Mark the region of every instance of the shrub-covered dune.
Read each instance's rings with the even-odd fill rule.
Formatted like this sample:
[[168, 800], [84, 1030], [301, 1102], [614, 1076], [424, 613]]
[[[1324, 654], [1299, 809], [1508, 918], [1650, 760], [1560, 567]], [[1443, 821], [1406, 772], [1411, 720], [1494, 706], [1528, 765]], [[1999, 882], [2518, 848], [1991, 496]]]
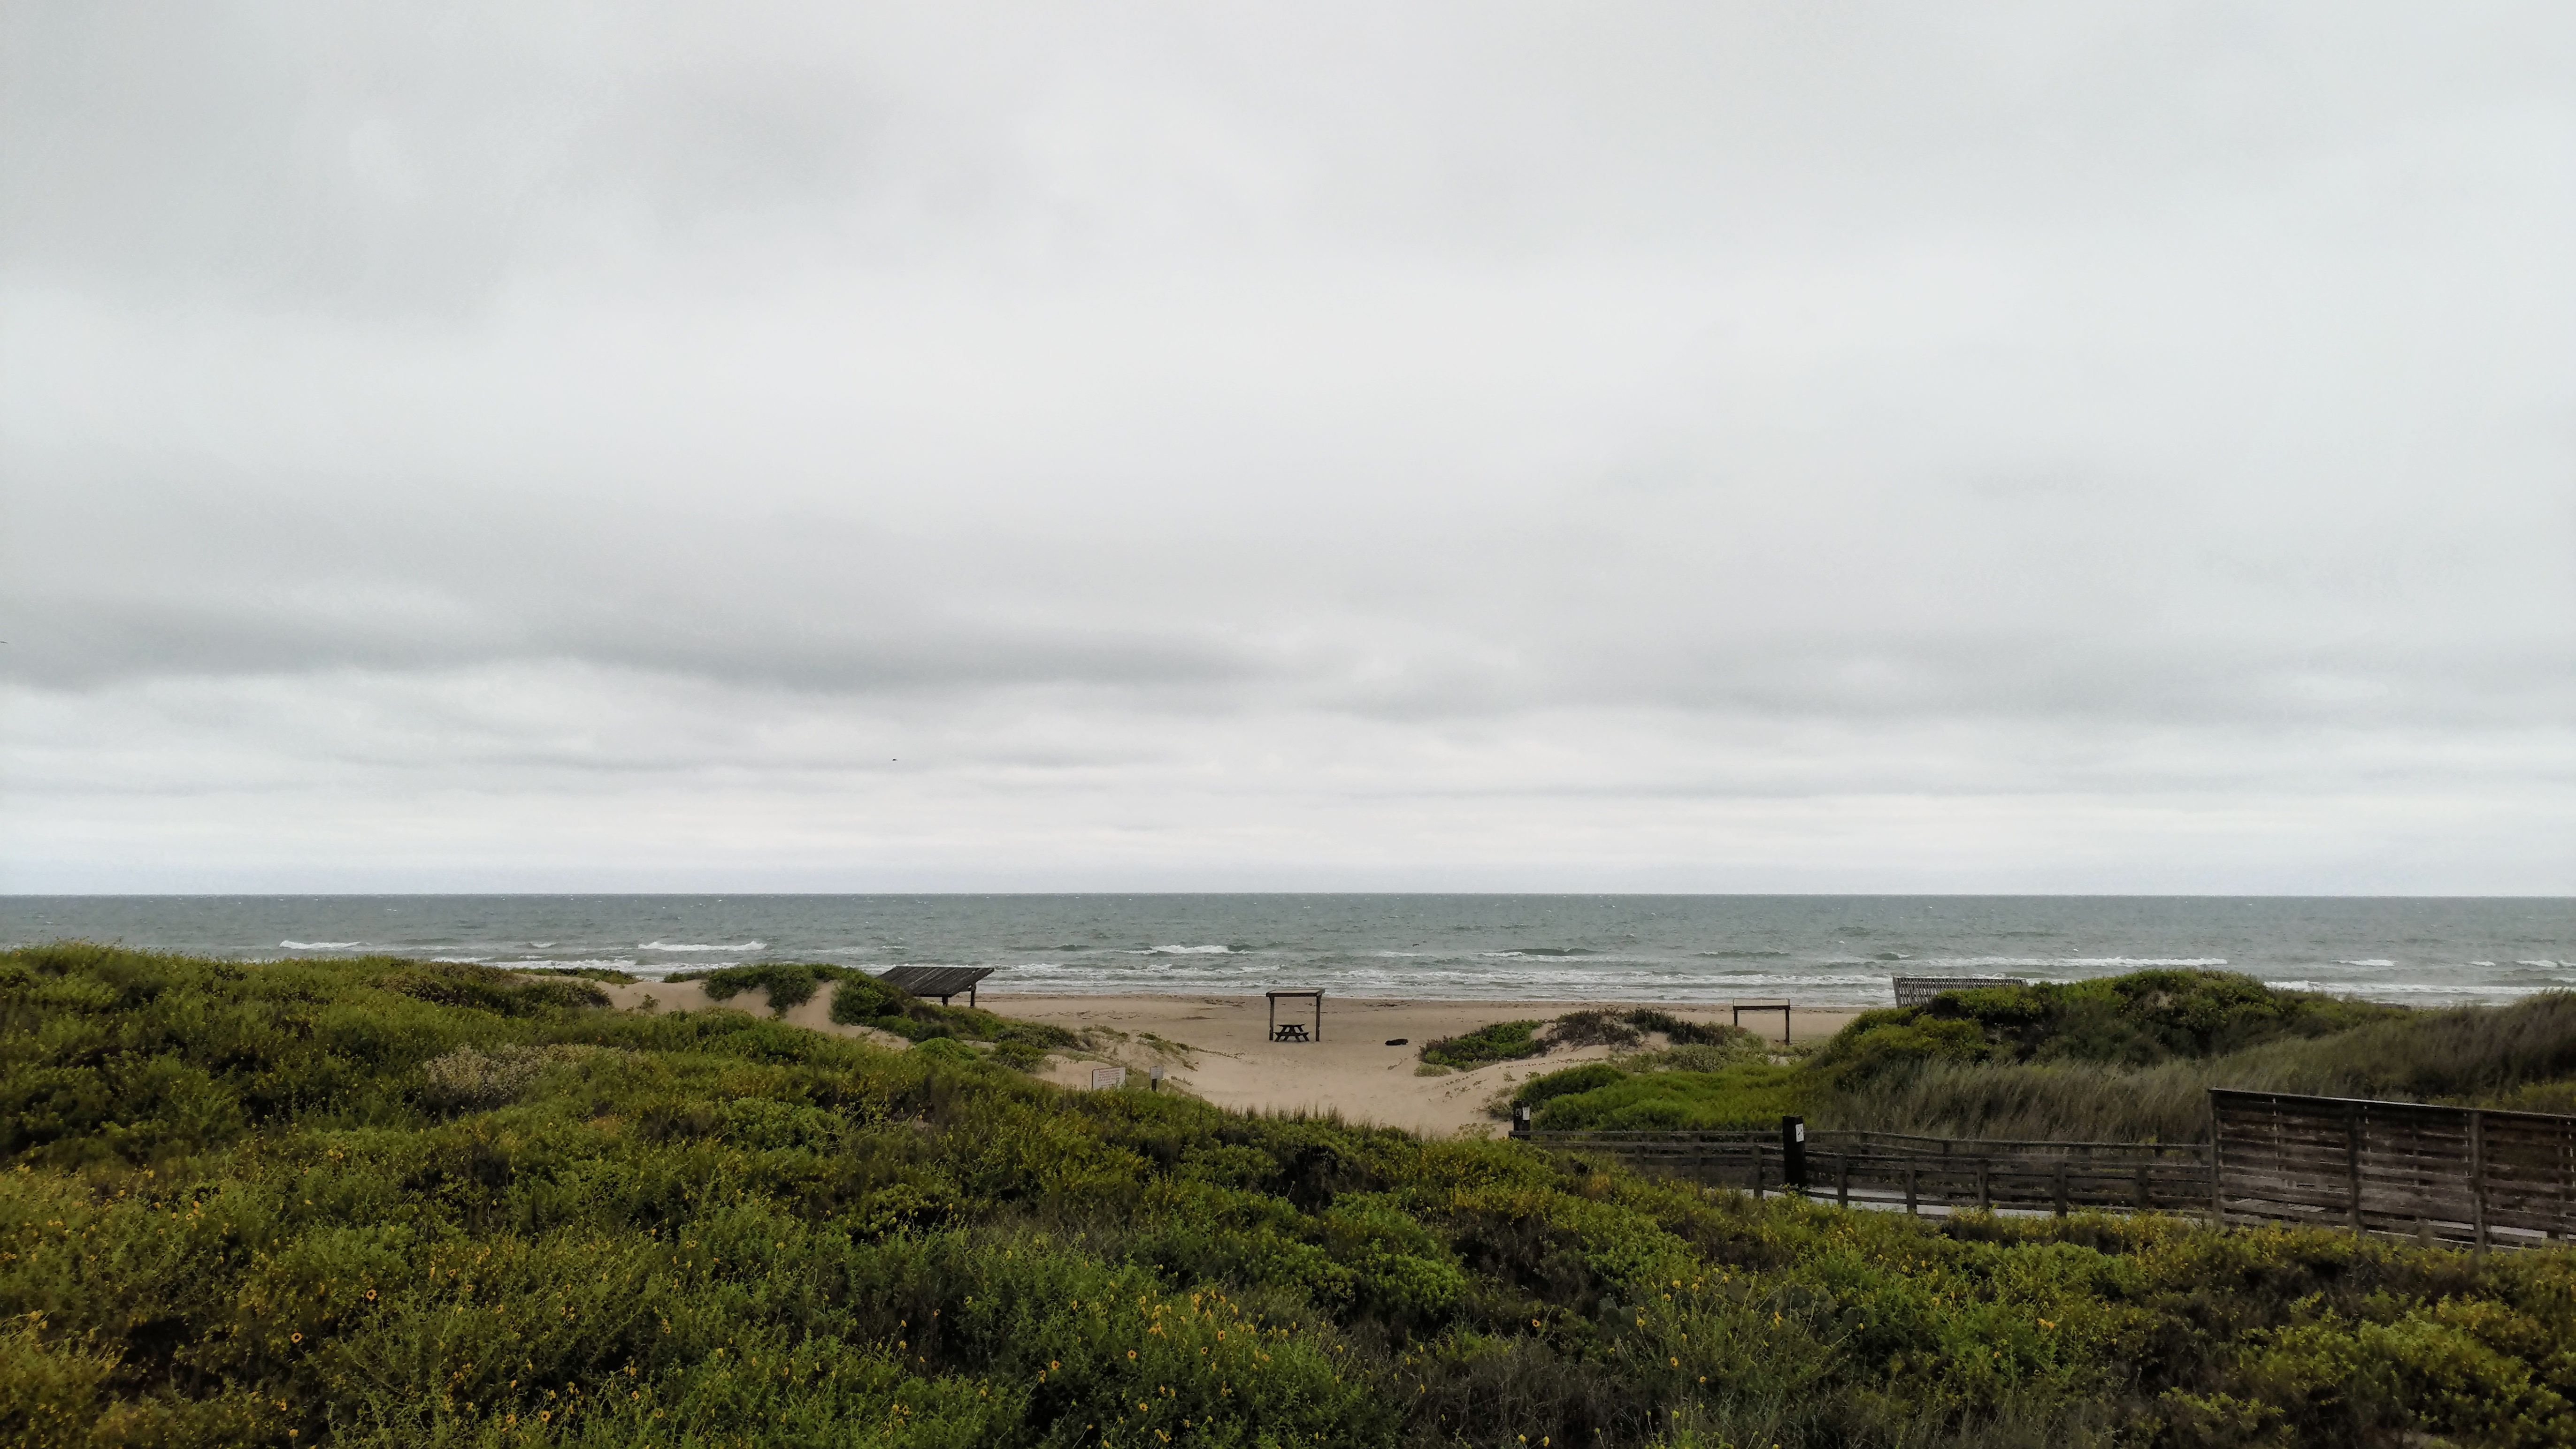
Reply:
[[940, 1036], [898, 1053], [722, 1010], [656, 1015], [602, 1010], [589, 984], [379, 959], [241, 966], [69, 944], [0, 955], [0, 1440], [13, 1445], [1313, 1445], [2562, 1444], [2576, 1441], [2576, 1265], [2560, 1250], [2477, 1259], [2300, 1230], [2213, 1232], [2172, 1220], [1930, 1221], [1702, 1192], [1503, 1142], [1431, 1142], [1324, 1121], [1234, 1116], [1170, 1094], [1061, 1092]]
[[2576, 993], [2550, 991], [2507, 1005], [2416, 1011], [2275, 988], [2234, 972], [2162, 969], [2071, 983], [1948, 992], [1929, 1006], [1867, 1012], [1797, 1063], [1770, 1062], [1759, 1043], [1678, 1048], [1536, 1077], [1519, 1087], [1514, 1102], [1535, 1107], [1541, 1129], [1712, 1130], [1762, 1128], [1795, 1111], [1819, 1126], [1976, 1137], [2187, 1142], [2206, 1140], [2210, 1086], [2423, 1101], [2541, 1111], [2576, 1112]]

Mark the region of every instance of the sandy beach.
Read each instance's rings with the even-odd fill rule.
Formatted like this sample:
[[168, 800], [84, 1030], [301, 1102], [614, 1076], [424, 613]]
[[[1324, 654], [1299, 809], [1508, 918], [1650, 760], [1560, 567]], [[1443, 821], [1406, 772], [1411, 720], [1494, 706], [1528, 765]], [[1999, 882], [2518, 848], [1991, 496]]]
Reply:
[[[1501, 1021], [1551, 1018], [1569, 1011], [1630, 1005], [1599, 1001], [1482, 1001], [1325, 997], [1319, 1039], [1305, 1043], [1268, 1041], [1270, 1003], [1263, 996], [1181, 995], [1046, 995], [986, 991], [978, 1004], [1002, 1015], [1086, 1032], [1094, 1049], [1050, 1058], [1041, 1076], [1068, 1087], [1088, 1087], [1093, 1067], [1123, 1064], [1139, 1075], [1157, 1065], [1167, 1069], [1167, 1085], [1219, 1105], [1243, 1110], [1335, 1112], [1347, 1119], [1441, 1136], [1500, 1127], [1485, 1111], [1488, 1101], [1528, 1077], [1611, 1055], [1608, 1048], [1589, 1047], [1437, 1076], [1416, 1076], [1422, 1043]], [[647, 982], [609, 988], [615, 1005], [668, 1010], [727, 1008], [772, 1015], [756, 991], [713, 1004], [698, 983]], [[783, 1017], [792, 1024], [903, 1048], [898, 1037], [829, 1021], [830, 986]], [[1788, 1023], [1792, 1042], [1805, 1043], [1829, 1036], [1858, 1013], [1850, 1008], [1795, 1008]], [[1726, 1023], [1734, 1019], [1726, 1005], [1658, 1007], [1689, 1020]], [[1312, 1001], [1281, 1000], [1277, 1019], [1317, 1030]], [[1777, 1038], [1780, 1012], [1745, 1010], [1744, 1028]]]

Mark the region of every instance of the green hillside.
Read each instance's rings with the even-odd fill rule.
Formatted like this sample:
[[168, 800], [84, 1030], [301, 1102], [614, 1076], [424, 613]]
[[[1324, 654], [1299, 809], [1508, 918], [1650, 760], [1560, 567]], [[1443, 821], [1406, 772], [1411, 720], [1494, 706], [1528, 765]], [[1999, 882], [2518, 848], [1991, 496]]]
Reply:
[[1233, 1115], [1169, 1093], [1063, 1093], [951, 1039], [1007, 1029], [874, 1010], [952, 1032], [897, 1053], [732, 1012], [615, 1013], [590, 983], [379, 959], [244, 966], [68, 944], [0, 955], [0, 1440], [13, 1445], [1541, 1445], [2568, 1444], [2576, 1439], [2576, 1266], [2564, 1250], [2476, 1259], [2301, 1230], [2213, 1232], [2172, 1220], [1916, 1220], [1665, 1184], [1509, 1142], [1433, 1142], [1319, 1120]]

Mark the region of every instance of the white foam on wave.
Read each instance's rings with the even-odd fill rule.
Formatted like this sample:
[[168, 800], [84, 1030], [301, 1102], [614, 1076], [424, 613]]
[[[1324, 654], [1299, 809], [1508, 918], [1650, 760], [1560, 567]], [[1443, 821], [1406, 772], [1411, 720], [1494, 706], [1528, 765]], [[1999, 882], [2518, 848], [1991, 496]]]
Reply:
[[1119, 954], [1146, 955], [1224, 955], [1236, 954], [1231, 947], [1224, 945], [1164, 945], [1151, 948], [1124, 950]]
[[[2229, 963], [2226, 957], [2139, 957], [2117, 956], [2091, 957], [1978, 956], [1974, 957], [1929, 957], [1917, 964], [1951, 967], [2011, 967], [2034, 968], [2070, 967], [2107, 967], [2129, 969], [2164, 967], [2223, 967]], [[1882, 958], [1854, 958], [1854, 964], [1866, 964]]]
[[2442, 996], [2466, 998], [2519, 996], [2530, 994], [2535, 988], [2494, 985], [2483, 985], [2471, 987], [2424, 983], [2358, 982], [2304, 979], [2273, 980], [2267, 978], [2263, 984], [2273, 989], [2329, 993], [2367, 993], [2374, 997], [2387, 994]]
[[312, 942], [290, 940], [279, 942], [281, 948], [299, 950], [326, 950], [353, 949], [363, 947], [366, 943], [359, 941], [328, 941]]
[[2565, 966], [2571, 963], [2553, 960], [2543, 959], [2539, 960], [2518, 960], [2515, 964], [2522, 966], [2547, 969]]
[[2392, 967], [2396, 964], [2393, 960], [2384, 958], [2340, 959], [2336, 964], [2351, 966], [2373, 968], [2383, 968]]
[[732, 945], [725, 945], [698, 943], [672, 943], [656, 940], [639, 944], [636, 949], [669, 952], [745, 952], [766, 949], [766, 943], [758, 940]]

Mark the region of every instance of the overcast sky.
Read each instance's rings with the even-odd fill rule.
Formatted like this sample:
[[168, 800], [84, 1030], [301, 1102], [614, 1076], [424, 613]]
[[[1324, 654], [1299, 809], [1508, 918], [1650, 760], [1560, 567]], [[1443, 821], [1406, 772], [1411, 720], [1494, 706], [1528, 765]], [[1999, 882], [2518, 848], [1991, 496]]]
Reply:
[[798, 5], [140, 5], [14, 0], [0, 16], [0, 889], [19, 891], [578, 889], [1506, 889], [2566, 893], [2576, 889], [2576, 15], [2568, 4]]

